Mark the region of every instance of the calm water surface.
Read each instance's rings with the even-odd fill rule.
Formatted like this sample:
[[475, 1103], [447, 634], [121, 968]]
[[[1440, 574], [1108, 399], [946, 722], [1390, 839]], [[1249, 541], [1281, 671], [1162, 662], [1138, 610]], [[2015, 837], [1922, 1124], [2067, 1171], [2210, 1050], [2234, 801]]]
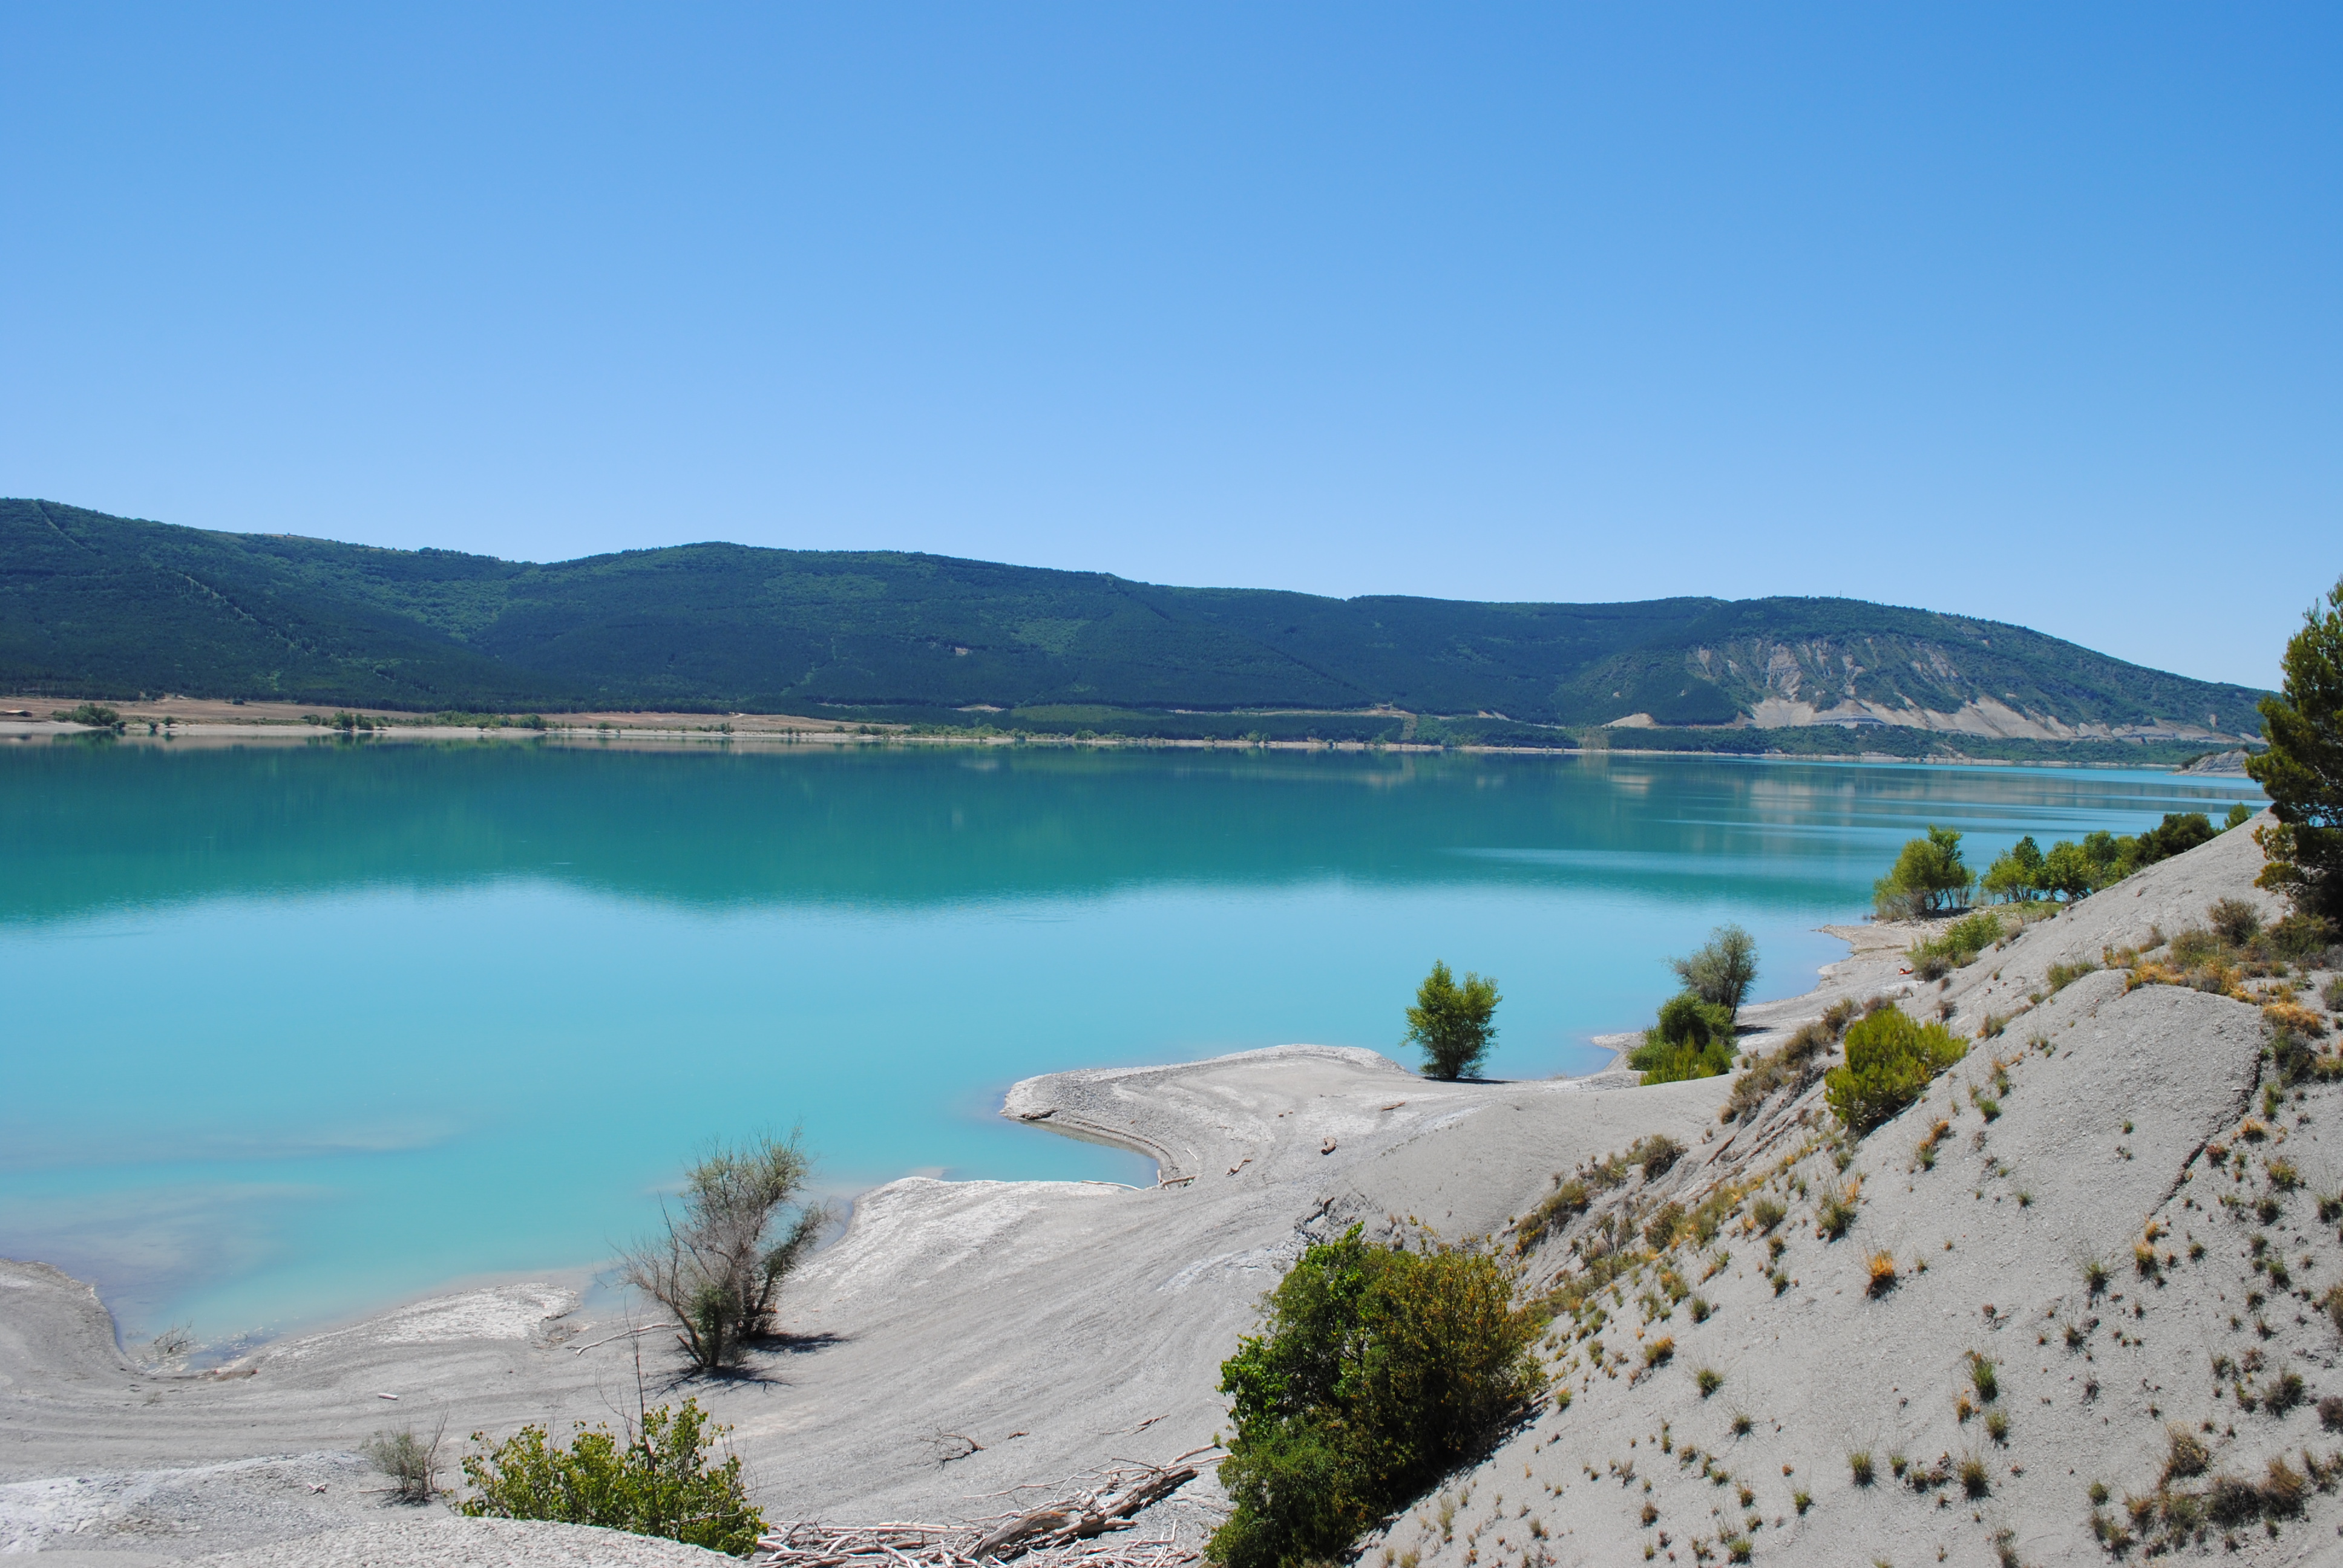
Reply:
[[1760, 940], [1763, 996], [1796, 993], [1845, 949], [1811, 928], [1858, 917], [1896, 845], [1931, 821], [1963, 829], [1977, 865], [2016, 837], [2137, 830], [2172, 809], [2224, 809], [2251, 785], [2156, 773], [1663, 760], [993, 749], [628, 753], [521, 744], [357, 746], [324, 743], [196, 750], [146, 745], [16, 744], [0, 751], [0, 1254], [44, 1259], [98, 1282], [133, 1338], [177, 1322], [215, 1341], [314, 1322], [467, 1277], [588, 1267], [640, 1229], [697, 1143], [799, 1124], [839, 1193], [904, 1174], [1149, 1180], [1139, 1160], [1000, 1121], [999, 1093], [1018, 1077], [1072, 1066], [1165, 1061], [1299, 1040], [1395, 1050], [1413, 983], [1436, 957], [1501, 979], [1499, 1076], [1586, 1071], [1602, 1061], [1587, 1037], [1643, 1023], [1673, 987], [1661, 960], [1734, 918]]

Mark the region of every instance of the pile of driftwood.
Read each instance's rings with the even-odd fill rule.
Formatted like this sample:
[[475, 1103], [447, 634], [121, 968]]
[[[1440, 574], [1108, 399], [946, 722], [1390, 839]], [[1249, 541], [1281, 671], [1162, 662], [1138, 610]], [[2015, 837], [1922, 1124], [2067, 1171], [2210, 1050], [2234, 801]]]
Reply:
[[1061, 1501], [957, 1524], [892, 1523], [852, 1526], [808, 1522], [784, 1523], [759, 1540], [759, 1563], [776, 1568], [989, 1568], [1030, 1557], [1029, 1568], [1175, 1568], [1198, 1560], [1198, 1550], [1181, 1546], [1173, 1534], [1139, 1538], [1131, 1516], [1170, 1496], [1197, 1474], [1191, 1454], [1161, 1466], [1124, 1462], [1067, 1483]]

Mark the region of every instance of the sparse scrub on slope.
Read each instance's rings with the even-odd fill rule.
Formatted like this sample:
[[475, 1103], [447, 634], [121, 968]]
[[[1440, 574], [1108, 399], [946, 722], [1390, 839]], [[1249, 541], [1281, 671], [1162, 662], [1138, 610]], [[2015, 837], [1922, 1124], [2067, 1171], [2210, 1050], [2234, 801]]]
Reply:
[[1976, 960], [1982, 952], [2003, 940], [2006, 934], [2002, 916], [1989, 910], [1978, 910], [1950, 923], [1939, 935], [1913, 946], [1907, 952], [1916, 974], [1925, 980], [1935, 980]]
[[1729, 1122], [1748, 1115], [1776, 1093], [1798, 1094], [1824, 1074], [1823, 1060], [1830, 1054], [1859, 1010], [1852, 999], [1841, 999], [1819, 1019], [1801, 1027], [1780, 1047], [1754, 1060], [1735, 1083], [1726, 1105], [1720, 1111], [1720, 1120]]

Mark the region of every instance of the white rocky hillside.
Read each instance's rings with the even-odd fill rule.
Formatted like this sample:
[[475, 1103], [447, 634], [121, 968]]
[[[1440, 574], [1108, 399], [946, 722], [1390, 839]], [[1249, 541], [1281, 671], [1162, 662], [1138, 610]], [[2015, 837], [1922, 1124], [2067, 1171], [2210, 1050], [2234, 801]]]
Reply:
[[[1816, 1082], [1796, 1083], [1686, 1148], [1587, 1183], [1583, 1211], [1564, 1201], [1524, 1258], [1533, 1286], [1564, 1290], [1548, 1349], [1561, 1395], [1488, 1458], [1371, 1541], [1366, 1562], [1424, 1568], [1666, 1562], [2069, 1563], [2169, 1551], [2271, 1563], [2343, 1562], [2343, 1386], [2338, 1322], [2321, 1305], [2343, 1277], [2343, 1090], [2323, 971], [2251, 977], [2251, 961], [2215, 980], [2252, 1000], [2179, 985], [2169, 939], [2199, 926], [2215, 900], [2245, 899], [2270, 920], [2283, 906], [2251, 888], [2260, 854], [2236, 830], [2029, 929], [1935, 987], [1898, 976], [1899, 1005], [1981, 1038], [1920, 1102], [1855, 1142], [1839, 1141]], [[2282, 1088], [2262, 1004], [2291, 996], [2296, 1030], [2327, 1051]], [[2134, 971], [2121, 950], [2152, 949]]]

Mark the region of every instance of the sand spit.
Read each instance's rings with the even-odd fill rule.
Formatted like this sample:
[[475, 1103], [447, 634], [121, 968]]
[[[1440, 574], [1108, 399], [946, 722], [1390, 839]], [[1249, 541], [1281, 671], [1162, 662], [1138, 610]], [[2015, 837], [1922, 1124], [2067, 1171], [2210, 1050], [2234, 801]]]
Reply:
[[[1607, 1367], [1558, 1338], [1573, 1402], [1539, 1418], [1450, 1489], [1452, 1519], [1429, 1502], [1370, 1548], [1450, 1567], [1720, 1559], [1743, 1537], [1757, 1560], [1827, 1563], [2097, 1560], [2086, 1486], [2154, 1489], [2170, 1422], [2207, 1422], [2212, 1468], [2258, 1478], [2271, 1455], [2323, 1447], [2315, 1400], [2343, 1392], [2336, 1331], [2310, 1299], [2343, 1274], [2343, 1246], [2306, 1191], [2281, 1191], [2278, 1220], [2254, 1219], [2271, 1153], [2293, 1161], [2307, 1190], [2343, 1189], [2343, 1088], [2313, 1087], [2252, 1142], [2237, 1131], [2260, 1091], [2262, 1019], [2248, 1004], [2097, 972], [2049, 993], [2047, 970], [2197, 922], [2215, 897], [2250, 896], [2258, 850], [2234, 832], [2038, 925], [1936, 988], [1901, 972], [1907, 930], [1847, 928], [1854, 951], [1805, 996], [1747, 1010], [1762, 1050], [1839, 997], [1889, 994], [1965, 1031], [2006, 1018], [1925, 1104], [1865, 1139], [1844, 1174], [1808, 1145], [1819, 1118], [1815, 1091], [1723, 1124], [1727, 1079], [1642, 1090], [1623, 1071], [1547, 1082], [1432, 1084], [1367, 1050], [1296, 1045], [1172, 1067], [1059, 1073], [1016, 1085], [1003, 1114], [1151, 1154], [1163, 1184], [898, 1181], [863, 1195], [847, 1232], [792, 1284], [786, 1341], [734, 1380], [681, 1380], [656, 1332], [633, 1336], [548, 1285], [468, 1292], [263, 1350], [212, 1375], [162, 1372], [128, 1364], [90, 1290], [39, 1264], [0, 1264], [0, 1547], [99, 1553], [118, 1565], [310, 1543], [241, 1562], [344, 1561], [336, 1530], [426, 1527], [383, 1500], [349, 1451], [377, 1428], [447, 1421], [450, 1435], [603, 1419], [634, 1400], [638, 1345], [656, 1399], [694, 1392], [732, 1425], [769, 1519], [963, 1521], [1005, 1512], [1017, 1493], [1118, 1460], [1157, 1463], [1212, 1441], [1224, 1420], [1215, 1371], [1298, 1251], [1348, 1226], [1501, 1236], [1567, 1171], [1657, 1131], [1689, 1151], [1653, 1183], [1633, 1181], [1527, 1256], [1533, 1281], [1564, 1278], [1594, 1226], [1759, 1180], [1786, 1206], [1779, 1277], [1745, 1204], [1713, 1247], [1668, 1260], [1710, 1310], [1668, 1301], [1655, 1265], [1604, 1303]], [[2273, 1539], [2258, 1521], [2237, 1543], [2254, 1561], [2308, 1562], [2335, 1552], [2343, 1503], [2315, 1491]], [[570, 1563], [571, 1544], [506, 1534], [418, 1538], [416, 1561]], [[1997, 1362], [2003, 1438], [1956, 1410], [1973, 1351]], [[1980, 1496], [1954, 1482], [1923, 1494], [1888, 1474], [1889, 1456], [1983, 1464]], [[1217, 1500], [1201, 1481], [1142, 1522], [1199, 1542]], [[1828, 1185], [1860, 1180], [1857, 1218], [1843, 1241], [1820, 1238], [1811, 1211]], [[2285, 1413], [2240, 1411], [2232, 1383], [2265, 1391], [2294, 1370], [2308, 1399]], [[2164, 1229], [2153, 1275], [2137, 1273], [2130, 1251], [2151, 1218]], [[2093, 1254], [2118, 1270], [2095, 1300], [2080, 1267]], [[1870, 1294], [1865, 1260], [1885, 1251], [1897, 1282]], [[1937, 1118], [1952, 1123], [1924, 1171], [1915, 1146]], [[1875, 1484], [1853, 1484], [1847, 1452], [1876, 1453]], [[1665, 1335], [1674, 1349], [1645, 1373], [1645, 1348]]]

